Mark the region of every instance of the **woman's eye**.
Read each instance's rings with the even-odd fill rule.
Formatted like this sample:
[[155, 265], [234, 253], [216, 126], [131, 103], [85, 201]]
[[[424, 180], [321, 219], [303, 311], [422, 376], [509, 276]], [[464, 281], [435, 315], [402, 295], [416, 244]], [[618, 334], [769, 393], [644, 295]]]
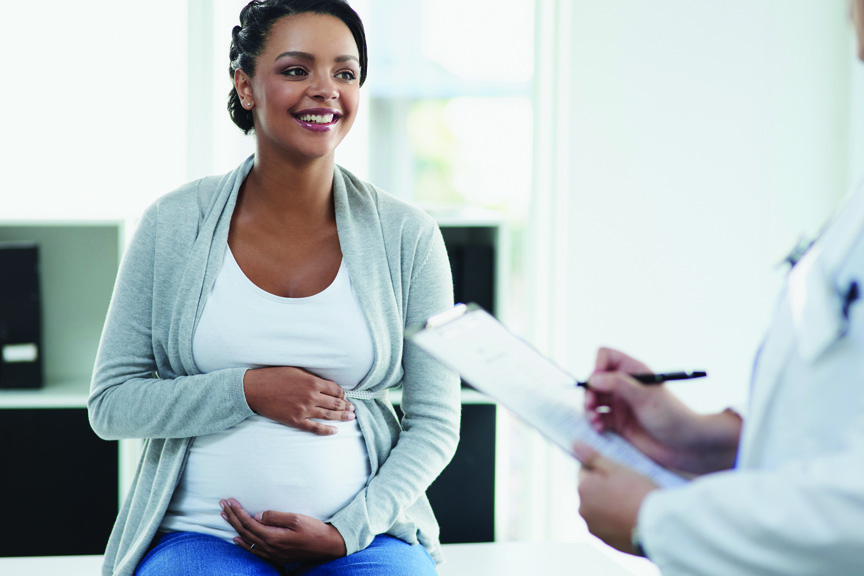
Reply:
[[297, 67], [289, 68], [283, 71], [282, 74], [287, 77], [301, 77], [307, 74], [304, 69]]
[[352, 80], [356, 79], [356, 74], [352, 71], [343, 71], [336, 74], [336, 77], [343, 80]]

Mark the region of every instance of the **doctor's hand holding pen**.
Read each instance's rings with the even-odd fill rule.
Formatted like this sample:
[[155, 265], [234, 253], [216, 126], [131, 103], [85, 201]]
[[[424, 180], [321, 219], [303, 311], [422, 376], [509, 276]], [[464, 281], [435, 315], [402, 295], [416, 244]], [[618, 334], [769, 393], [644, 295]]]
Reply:
[[[597, 355], [594, 373], [589, 377], [585, 398], [586, 415], [596, 431], [615, 431], [648, 456], [665, 467], [690, 475], [699, 475], [732, 468], [736, 458], [742, 422], [740, 417], [731, 410], [705, 415], [694, 412], [681, 401], [665, 386], [650, 386], [639, 382], [630, 375], [651, 372], [645, 364], [616, 350], [601, 347]], [[643, 499], [656, 485], [645, 477], [598, 454], [586, 445], [574, 445], [574, 454], [582, 463], [579, 482], [580, 512], [592, 533], [622, 551], [633, 553], [631, 535]]]

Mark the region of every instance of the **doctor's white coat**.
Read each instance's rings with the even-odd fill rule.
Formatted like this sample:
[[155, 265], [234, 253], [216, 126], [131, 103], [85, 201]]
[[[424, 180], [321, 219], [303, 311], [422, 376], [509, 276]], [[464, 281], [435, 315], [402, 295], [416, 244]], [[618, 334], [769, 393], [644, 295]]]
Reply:
[[[790, 273], [769, 330], [755, 362], [750, 402], [736, 470], [704, 476], [685, 486], [651, 493], [640, 510], [639, 527], [643, 547], [665, 576], [817, 575], [822, 576], [864, 575], [864, 186], [860, 188]], [[855, 299], [854, 289], [861, 289], [861, 298]]]

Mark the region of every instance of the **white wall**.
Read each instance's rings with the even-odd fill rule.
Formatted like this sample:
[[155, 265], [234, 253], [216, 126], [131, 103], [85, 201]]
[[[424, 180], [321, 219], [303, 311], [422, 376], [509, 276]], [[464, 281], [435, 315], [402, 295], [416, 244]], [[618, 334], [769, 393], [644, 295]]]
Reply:
[[606, 0], [572, 3], [570, 68], [558, 71], [570, 84], [567, 190], [567, 225], [556, 240], [566, 247], [561, 320], [566, 340], [564, 363], [580, 375], [589, 373], [597, 346], [614, 344], [644, 359], [656, 370], [708, 369], [711, 380], [679, 385], [681, 394], [699, 409], [715, 409], [744, 399], [753, 355], [767, 321], [782, 268], [776, 266], [801, 234], [814, 234], [849, 186], [850, 34], [843, 1], [707, 0]]
[[849, 176], [852, 181], [856, 182], [864, 177], [864, 66], [857, 60], [850, 63], [851, 89], [851, 119]]
[[185, 179], [186, 149], [186, 4], [175, 0], [151, 0], [146, 3], [110, 0], [67, 1], [49, 0], [37, 2], [3, 2], [0, 6], [0, 20], [3, 24], [0, 45], [5, 64], [4, 90], [0, 94], [0, 107], [4, 112], [0, 149], [0, 171], [4, 175], [0, 194], [0, 218], [44, 219], [49, 218], [123, 218], [135, 215], [155, 197], [179, 185]]
[[[596, 349], [603, 344], [618, 347], [648, 362], [656, 370], [707, 369], [710, 379], [671, 385], [687, 402], [702, 412], [745, 403], [750, 369], [785, 269], [778, 265], [801, 235], [813, 235], [847, 192], [854, 172], [863, 177], [864, 70], [853, 66], [852, 34], [845, 0], [539, 0], [534, 197], [528, 251], [533, 299], [527, 301], [530, 338], [579, 378], [591, 373]], [[585, 539], [585, 524], [578, 518], [575, 461], [537, 438], [531, 453], [530, 489], [511, 505], [512, 515], [525, 521], [515, 538]], [[651, 574], [650, 565], [632, 567]]]

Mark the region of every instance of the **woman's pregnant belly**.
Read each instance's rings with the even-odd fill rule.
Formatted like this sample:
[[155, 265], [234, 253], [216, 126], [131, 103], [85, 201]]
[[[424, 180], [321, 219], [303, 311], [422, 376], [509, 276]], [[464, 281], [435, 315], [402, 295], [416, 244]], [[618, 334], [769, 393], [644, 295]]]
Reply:
[[356, 420], [349, 422], [325, 422], [338, 428], [336, 435], [319, 436], [292, 428], [256, 415], [221, 433], [196, 438], [191, 447], [186, 466], [161, 525], [160, 530], [207, 533], [231, 541], [236, 535], [234, 530], [221, 516], [220, 499], [235, 498], [251, 515], [268, 510], [303, 514], [326, 521], [347, 504], [364, 488], [370, 473], [368, 456], [363, 437]]

